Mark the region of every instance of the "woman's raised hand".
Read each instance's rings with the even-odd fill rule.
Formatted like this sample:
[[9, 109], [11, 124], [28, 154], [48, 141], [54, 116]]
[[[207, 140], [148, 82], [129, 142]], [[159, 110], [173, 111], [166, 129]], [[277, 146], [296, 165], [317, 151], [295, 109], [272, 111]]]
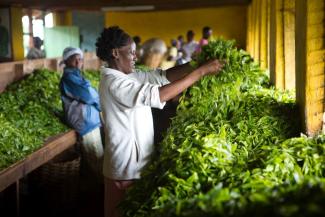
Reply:
[[221, 71], [225, 63], [224, 61], [216, 59], [212, 59], [214, 60], [210, 60], [203, 64], [198, 68], [204, 77], [206, 75], [217, 74]]

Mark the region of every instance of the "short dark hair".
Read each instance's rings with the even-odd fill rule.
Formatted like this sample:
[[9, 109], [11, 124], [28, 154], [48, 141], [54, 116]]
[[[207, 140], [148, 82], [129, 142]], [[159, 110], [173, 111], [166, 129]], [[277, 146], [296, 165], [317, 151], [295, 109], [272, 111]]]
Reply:
[[133, 40], [135, 43], [136, 44], [138, 45], [141, 41], [141, 38], [139, 36], [135, 36], [134, 35]]
[[127, 45], [132, 39], [129, 34], [128, 34], [123, 30], [117, 26], [113, 26], [108, 28], [104, 28], [101, 34], [97, 39], [96, 46], [96, 54], [101, 60], [106, 61], [113, 59], [112, 50], [116, 48], [119, 48]]
[[194, 37], [195, 34], [194, 33], [192, 30], [189, 30], [187, 33], [187, 37], [192, 37], [190, 38]]
[[205, 26], [202, 30], [202, 34], [204, 38], [206, 38], [210, 36], [210, 31], [212, 30], [209, 26]]
[[171, 39], [171, 45], [173, 46], [177, 46], [177, 40], [175, 39]]
[[34, 47], [40, 49], [43, 44], [43, 41], [39, 38], [41, 37], [35, 36], [37, 37], [33, 37], [33, 39]]

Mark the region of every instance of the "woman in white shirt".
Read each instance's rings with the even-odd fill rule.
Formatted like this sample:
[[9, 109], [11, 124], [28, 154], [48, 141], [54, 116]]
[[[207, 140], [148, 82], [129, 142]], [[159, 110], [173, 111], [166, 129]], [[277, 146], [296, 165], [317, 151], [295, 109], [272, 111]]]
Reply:
[[143, 72], [135, 70], [136, 54], [136, 46], [132, 39], [128, 34], [118, 27], [114, 26], [115, 27], [105, 28], [97, 40], [96, 47], [97, 56], [102, 60], [107, 63], [107, 67], [101, 68], [101, 79], [99, 87], [100, 99], [103, 116], [105, 133], [105, 147], [103, 171], [105, 178], [105, 217], [120, 216], [116, 207], [123, 197], [126, 188], [132, 184], [133, 180], [141, 178], [141, 170], [145, 167], [149, 160], [154, 147], [153, 141], [154, 137], [153, 122], [151, 111], [151, 107], [162, 109], [166, 102], [179, 94], [204, 76], [210, 74], [218, 74], [224, 64], [217, 60], [212, 60], [201, 66], [194, 69], [188, 64], [172, 68], [165, 71], [159, 70], [155, 70], [151, 72]]

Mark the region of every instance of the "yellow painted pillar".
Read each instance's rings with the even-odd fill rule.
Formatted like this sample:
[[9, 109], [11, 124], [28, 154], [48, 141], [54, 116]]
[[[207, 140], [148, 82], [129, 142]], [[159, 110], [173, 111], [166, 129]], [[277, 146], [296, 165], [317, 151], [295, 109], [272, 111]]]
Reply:
[[255, 46], [254, 53], [254, 58], [258, 61], [260, 61], [260, 14], [261, 16], [260, 6], [261, 0], [255, 0], [256, 3], [255, 4], [256, 9], [255, 18], [254, 22], [255, 22], [255, 41], [254, 48]]
[[270, 34], [271, 18], [271, 1], [274, 1], [272, 0], [267, 0], [267, 51], [268, 49], [267, 58], [267, 65], [269, 69], [270, 66]]
[[72, 26], [72, 12], [70, 11], [60, 11], [62, 12], [57, 12], [53, 13], [53, 18], [54, 26]]
[[23, 37], [22, 18], [23, 14], [22, 9], [23, 8], [17, 7], [12, 7], [10, 8], [11, 20], [11, 34], [13, 61], [17, 61], [25, 59], [24, 58]]
[[261, 20], [260, 39], [260, 59], [261, 67], [263, 68], [267, 68], [267, 62], [268, 56], [267, 58], [268, 51], [268, 47], [267, 40], [268, 42], [267, 17], [267, 1], [263, 0], [262, 0], [261, 5], [261, 10], [260, 8], [261, 14]]
[[270, 14], [271, 18], [270, 31], [270, 75], [271, 81], [275, 86], [275, 87], [280, 89], [284, 89], [285, 85], [284, 66], [284, 41], [283, 9], [283, 0], [275, 0], [271, 2], [271, 10]]
[[250, 51], [251, 56], [254, 56], [254, 30], [255, 32], [254, 26], [255, 28], [254, 21], [254, 10], [255, 10], [253, 2], [250, 4], [250, 8], [251, 8], [249, 17], [250, 21], [250, 48], [249, 53]]
[[285, 84], [284, 88], [287, 89], [294, 89], [295, 87], [295, 0], [284, 0], [284, 54]]
[[284, 0], [276, 0], [276, 67], [275, 65], [276, 73], [276, 81], [275, 85], [277, 88], [284, 89], [285, 87], [285, 82], [284, 61], [284, 34], [283, 13], [283, 4]]
[[251, 25], [251, 18], [250, 18], [252, 7], [250, 4], [247, 9], [247, 25], [246, 40], [246, 49], [250, 54], [251, 52], [251, 30], [252, 32]]
[[325, 87], [324, 89], [325, 81], [324, 71], [325, 61], [325, 46], [324, 42], [325, 38], [324, 34], [325, 26], [324, 16], [325, 14], [325, 4], [324, 0], [297, 0], [296, 3], [296, 81], [296, 94], [297, 102], [299, 106], [301, 114], [303, 130], [309, 135], [314, 135], [321, 131], [322, 125], [322, 119], [324, 111], [324, 95]]
[[256, 37], [255, 39], [256, 23], [255, 21], [256, 17], [256, 0], [252, 0], [251, 6], [252, 5], [251, 22], [252, 22], [251, 25], [252, 30], [251, 35], [251, 55], [254, 59], [255, 57], [255, 45]]
[[276, 63], [276, 23], [276, 18], [275, 13], [276, 15], [276, 10], [275, 5], [276, 7], [276, 2], [273, 0], [271, 0], [270, 5], [270, 31], [269, 50], [269, 62], [270, 80], [271, 84], [275, 85], [276, 81], [276, 71], [275, 67]]

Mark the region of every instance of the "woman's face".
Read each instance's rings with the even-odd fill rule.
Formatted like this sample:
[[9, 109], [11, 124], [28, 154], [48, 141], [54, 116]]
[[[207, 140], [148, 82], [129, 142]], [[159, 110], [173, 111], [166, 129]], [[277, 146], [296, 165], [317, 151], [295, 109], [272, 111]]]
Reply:
[[83, 61], [82, 60], [81, 56], [78, 54], [76, 54], [72, 56], [67, 59], [65, 63], [66, 65], [66, 67], [75, 68], [81, 69]]
[[116, 63], [118, 70], [119, 70], [127, 74], [131, 73], [134, 71], [135, 67], [135, 63], [137, 59], [136, 54], [136, 46], [134, 42], [132, 41], [130, 41], [127, 45], [117, 49], [118, 53], [118, 57], [116, 59]]

